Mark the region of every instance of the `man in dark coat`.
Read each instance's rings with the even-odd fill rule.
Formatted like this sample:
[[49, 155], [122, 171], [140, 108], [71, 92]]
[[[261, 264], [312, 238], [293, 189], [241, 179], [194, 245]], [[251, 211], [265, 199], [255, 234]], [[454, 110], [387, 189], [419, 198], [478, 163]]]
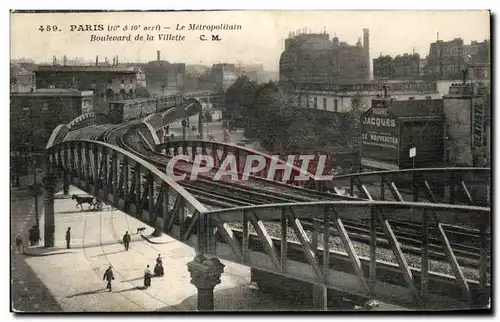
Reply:
[[20, 235], [18, 235], [16, 239], [16, 248], [18, 253], [22, 253], [23, 251], [23, 243], [22, 239]]
[[131, 241], [131, 237], [128, 232], [128, 230], [123, 237], [123, 241], [126, 252], [127, 251], [129, 250], [129, 245]]
[[71, 231], [70, 232], [71, 227], [70, 227], [69, 226], [66, 232], [66, 238], [65, 236], [66, 241], [67, 249], [70, 249]]
[[111, 293], [112, 289], [111, 281], [115, 279], [114, 276], [112, 269], [112, 268], [111, 264], [108, 269], [105, 272], [103, 278], [103, 280], [107, 280], [107, 285], [106, 287]]
[[147, 288], [151, 286], [151, 279], [152, 277], [151, 272], [149, 268], [149, 266], [148, 264], [144, 272], [144, 287]]
[[35, 240], [34, 236], [34, 232], [33, 228], [30, 228], [28, 231], [29, 239], [31, 247], [32, 246], [33, 246], [35, 242], [34, 240]]

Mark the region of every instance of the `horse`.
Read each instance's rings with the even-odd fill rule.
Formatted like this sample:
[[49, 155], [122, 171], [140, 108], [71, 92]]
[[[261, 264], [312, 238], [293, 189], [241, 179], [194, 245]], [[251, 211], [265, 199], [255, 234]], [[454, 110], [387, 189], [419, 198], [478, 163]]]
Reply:
[[98, 204], [98, 200], [94, 201], [96, 199], [93, 197], [80, 197], [77, 195], [72, 195], [72, 200], [76, 200], [77, 204], [76, 207], [80, 206], [81, 210], [83, 210], [83, 204], [88, 203], [89, 205], [89, 209], [92, 207], [96, 208], [95, 207], [95, 205]]

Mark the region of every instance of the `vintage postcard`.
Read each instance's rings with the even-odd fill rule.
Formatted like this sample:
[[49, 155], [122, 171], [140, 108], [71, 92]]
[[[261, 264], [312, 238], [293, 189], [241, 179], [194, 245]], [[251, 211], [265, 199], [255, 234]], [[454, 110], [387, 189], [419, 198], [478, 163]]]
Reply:
[[456, 311], [488, 312], [491, 308], [492, 281], [491, 194], [491, 52], [490, 11], [10, 11], [10, 96], [11, 312], [329, 311], [333, 312]]

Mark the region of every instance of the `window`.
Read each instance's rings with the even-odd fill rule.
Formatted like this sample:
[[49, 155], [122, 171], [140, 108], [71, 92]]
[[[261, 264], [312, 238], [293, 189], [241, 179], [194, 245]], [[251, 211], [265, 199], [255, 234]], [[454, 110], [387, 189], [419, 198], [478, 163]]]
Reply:
[[323, 98], [323, 109], [326, 110], [327, 110], [327, 99], [325, 98]]
[[310, 103], [309, 96], [306, 96], [306, 107], [309, 108], [310, 107]]
[[317, 109], [318, 108], [317, 101], [317, 97], [314, 97], [314, 108]]
[[414, 97], [409, 97], [408, 100], [414, 100], [416, 98]]
[[334, 99], [334, 112], [338, 112], [338, 100], [336, 99]]
[[425, 99], [429, 100], [433, 98], [431, 96], [427, 96], [426, 95]]

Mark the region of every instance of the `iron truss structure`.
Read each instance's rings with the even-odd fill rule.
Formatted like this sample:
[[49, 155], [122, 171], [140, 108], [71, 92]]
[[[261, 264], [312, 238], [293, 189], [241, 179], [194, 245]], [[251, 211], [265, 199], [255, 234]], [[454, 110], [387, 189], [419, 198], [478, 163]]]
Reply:
[[[222, 203], [200, 202], [188, 187], [169, 178], [156, 160], [109, 143], [92, 140], [63, 140], [60, 129], [54, 132], [47, 146], [46, 200], [49, 205], [54, 182], [61, 178], [67, 184], [72, 184], [151, 226], [158, 227], [166, 234], [194, 248], [199, 256], [193, 263], [205, 267], [222, 267], [207, 262], [206, 258], [220, 258], [261, 270], [360, 296], [385, 300], [407, 306], [431, 308], [462, 308], [485, 305], [491, 295], [490, 246], [490, 169], [464, 168], [418, 169], [364, 173], [336, 177], [330, 182], [309, 181], [294, 186], [283, 182], [291, 195], [304, 195], [304, 201], [266, 203], [233, 206]], [[144, 150], [167, 158], [184, 153], [193, 159], [196, 153], [210, 154], [220, 160], [224, 154], [235, 154], [239, 164], [244, 164], [247, 156], [258, 152], [234, 145], [207, 141], [173, 141], [160, 144], [145, 137], [143, 130], [154, 128], [150, 126], [135, 126], [129, 133], [139, 135]], [[280, 181], [280, 176], [267, 180], [267, 168], [254, 176], [253, 180]], [[202, 274], [205, 285], [212, 275]], [[216, 277], [209, 285], [213, 288], [218, 282]], [[190, 172], [189, 168], [179, 168], [180, 172]]]

